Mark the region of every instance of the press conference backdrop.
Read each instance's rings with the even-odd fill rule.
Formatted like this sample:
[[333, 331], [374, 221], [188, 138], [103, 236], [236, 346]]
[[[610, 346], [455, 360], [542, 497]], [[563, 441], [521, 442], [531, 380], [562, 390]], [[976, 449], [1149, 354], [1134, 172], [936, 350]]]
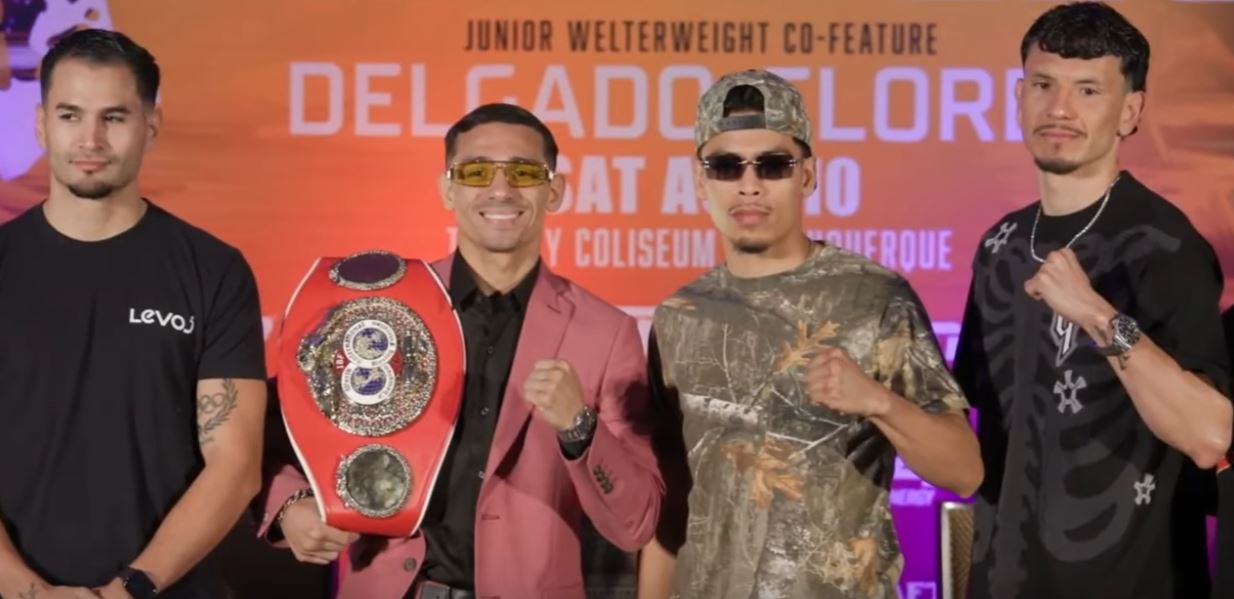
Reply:
[[[984, 230], [1003, 214], [1035, 199], [1033, 172], [1015, 119], [1014, 84], [1020, 73], [1018, 46], [1024, 30], [1051, 3], [1025, 0], [761, 0], [579, 2], [560, 0], [433, 2], [426, 0], [165, 2], [153, 0], [3, 0], [4, 45], [0, 47], [0, 220], [6, 220], [45, 198], [49, 170], [34, 136], [38, 61], [57, 36], [76, 27], [115, 28], [151, 48], [164, 70], [165, 127], [144, 167], [143, 190], [154, 201], [241, 248], [257, 271], [267, 332], [275, 327], [294, 287], [314, 258], [382, 247], [416, 257], [439, 257], [452, 249], [456, 234], [435, 187], [444, 165], [442, 137], [450, 123], [481, 102], [508, 101], [530, 108], [549, 124], [563, 149], [559, 167], [569, 184], [562, 210], [549, 218], [544, 253], [547, 264], [647, 323], [657, 302], [686, 281], [720, 263], [721, 245], [691, 184], [693, 108], [701, 92], [722, 72], [751, 67], [770, 67], [801, 87], [813, 119], [820, 188], [805, 204], [808, 233], [864, 254], [907, 276], [924, 299], [944, 351], [952, 356], [969, 277], [969, 263]], [[1214, 245], [1230, 273], [1234, 247], [1234, 2], [1123, 0], [1112, 3], [1143, 29], [1153, 45], [1146, 122], [1124, 146], [1123, 161], [1142, 180], [1181, 206]], [[906, 598], [928, 599], [937, 596], [936, 505], [949, 497], [900, 467], [891, 497], [907, 560], [901, 591]]]

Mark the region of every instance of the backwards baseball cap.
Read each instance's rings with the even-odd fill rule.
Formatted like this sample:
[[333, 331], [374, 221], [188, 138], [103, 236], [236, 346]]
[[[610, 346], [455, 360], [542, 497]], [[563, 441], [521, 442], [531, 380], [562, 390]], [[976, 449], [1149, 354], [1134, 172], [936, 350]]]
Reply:
[[[786, 134], [810, 147], [812, 127], [806, 112], [803, 99], [797, 89], [783, 78], [765, 70], [745, 70], [724, 75], [705, 92], [699, 101], [695, 125], [696, 148], [700, 148], [716, 135], [726, 131], [746, 129], [768, 129]], [[745, 114], [730, 116], [724, 115], [724, 104], [730, 93], [739, 86], [751, 86], [762, 94], [764, 111], [760, 114]]]

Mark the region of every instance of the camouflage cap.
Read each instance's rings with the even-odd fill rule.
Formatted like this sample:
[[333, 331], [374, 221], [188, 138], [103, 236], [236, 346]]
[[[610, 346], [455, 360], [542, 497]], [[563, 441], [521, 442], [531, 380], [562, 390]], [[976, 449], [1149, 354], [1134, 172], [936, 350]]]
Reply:
[[[797, 89], [783, 78], [765, 70], [745, 70], [724, 75], [705, 92], [699, 101], [695, 125], [696, 148], [700, 148], [715, 135], [725, 131], [744, 129], [768, 129], [786, 134], [810, 146], [812, 128], [802, 97]], [[724, 103], [730, 91], [737, 86], [751, 86], [762, 92], [764, 103], [764, 114], [758, 115], [724, 116]]]

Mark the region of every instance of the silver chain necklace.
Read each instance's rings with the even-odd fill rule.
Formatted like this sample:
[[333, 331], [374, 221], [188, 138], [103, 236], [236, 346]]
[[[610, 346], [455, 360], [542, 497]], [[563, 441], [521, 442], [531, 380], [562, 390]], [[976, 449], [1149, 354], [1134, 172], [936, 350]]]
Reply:
[[[1069, 248], [1094, 225], [1102, 213], [1108, 202], [1113, 188], [1121, 176], [1117, 176], [1108, 188], [1095, 215], [1062, 249]], [[1039, 263], [1043, 263], [1046, 261], [1038, 256], [1035, 250], [1035, 238], [1039, 222], [1042, 212], [1042, 208], [1040, 204], [1039, 205], [1030, 234], [1030, 253], [1032, 258]]]

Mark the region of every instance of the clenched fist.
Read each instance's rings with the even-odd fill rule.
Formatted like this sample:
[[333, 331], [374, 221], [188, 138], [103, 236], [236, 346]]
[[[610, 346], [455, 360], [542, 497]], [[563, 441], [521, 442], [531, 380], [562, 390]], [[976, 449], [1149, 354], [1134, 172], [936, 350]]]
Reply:
[[584, 406], [580, 381], [569, 363], [562, 360], [542, 360], [537, 362], [525, 382], [523, 388], [524, 399], [531, 405], [536, 416], [558, 431], [563, 431], [571, 427], [576, 416]]
[[1025, 289], [1029, 296], [1044, 302], [1057, 314], [1069, 321], [1084, 327], [1092, 333], [1091, 327], [1104, 325], [1115, 310], [1092, 288], [1091, 281], [1071, 249], [1065, 248], [1048, 254], [1038, 272], [1025, 282]]
[[826, 347], [817, 352], [807, 365], [805, 380], [807, 392], [811, 401], [842, 413], [865, 417], [885, 414], [890, 408], [890, 392], [867, 375], [842, 348]]

